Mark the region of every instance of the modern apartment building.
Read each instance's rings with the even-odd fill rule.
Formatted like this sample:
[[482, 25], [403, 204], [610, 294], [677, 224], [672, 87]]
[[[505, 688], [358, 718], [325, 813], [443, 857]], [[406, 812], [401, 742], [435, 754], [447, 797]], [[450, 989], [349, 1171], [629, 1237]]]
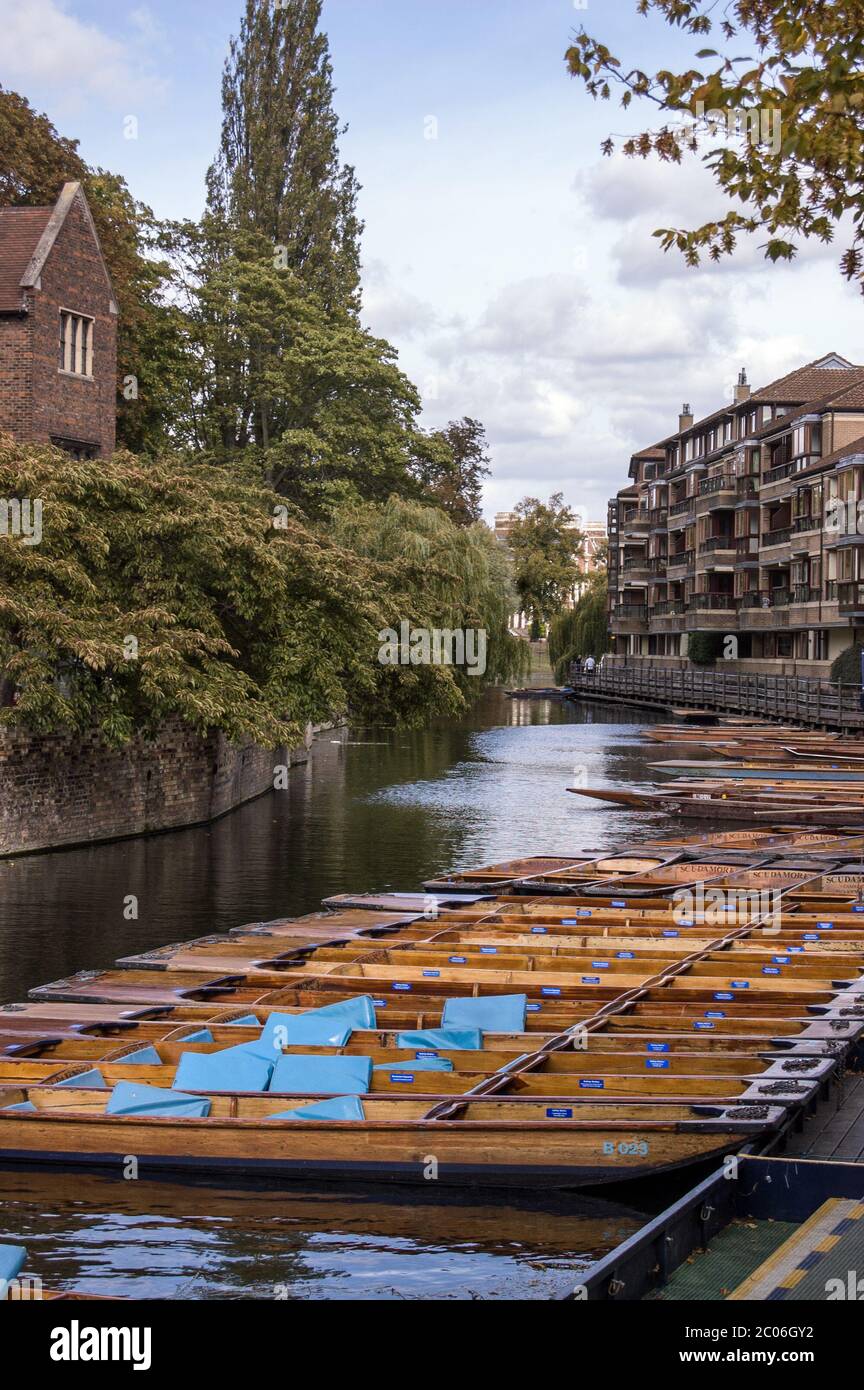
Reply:
[[825, 674], [832, 660], [854, 640], [864, 640], [864, 368], [831, 353], [753, 392], [742, 370], [730, 402], [698, 422], [685, 404], [674, 434], [631, 456], [628, 485], [609, 504], [609, 601], [614, 665], [637, 660], [668, 666], [685, 665], [691, 633], [717, 633], [729, 669], [782, 674]]

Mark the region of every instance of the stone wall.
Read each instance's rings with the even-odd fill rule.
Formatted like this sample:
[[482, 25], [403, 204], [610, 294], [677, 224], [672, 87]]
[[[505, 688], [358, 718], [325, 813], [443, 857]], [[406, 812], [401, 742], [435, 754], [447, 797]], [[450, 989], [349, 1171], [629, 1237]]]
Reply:
[[108, 748], [98, 734], [32, 736], [21, 730], [0, 729], [0, 856], [118, 838], [203, 823], [214, 819], [273, 787], [275, 767], [306, 761], [307, 748], [268, 750], [252, 745], [234, 747], [219, 733], [203, 739], [177, 723], [167, 725], [156, 740], [137, 738], [121, 749]]

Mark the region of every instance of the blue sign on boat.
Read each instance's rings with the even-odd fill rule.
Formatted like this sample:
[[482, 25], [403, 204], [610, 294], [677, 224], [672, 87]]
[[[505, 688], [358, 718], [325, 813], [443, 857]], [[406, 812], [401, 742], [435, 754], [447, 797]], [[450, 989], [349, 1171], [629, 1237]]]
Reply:
[[423, 969], [423, 977], [436, 978], [440, 978], [440, 971], [432, 969]]
[[669, 1052], [669, 1044], [665, 1042], [648, 1042], [646, 1045], [646, 1050], [653, 1052]]
[[382, 999], [373, 999], [373, 1006], [376, 1008], [383, 1008], [387, 1007], [387, 1001]]
[[580, 981], [584, 984], [600, 984], [600, 977], [596, 976], [583, 976]]
[[612, 900], [610, 905], [614, 908], [623, 908], [627, 906], [626, 900]]
[[772, 957], [773, 962], [779, 964], [784, 964], [789, 963], [789, 958], [788, 954], [783, 956], [776, 956]]
[[820, 921], [816, 924], [819, 928], [828, 930], [833, 929], [835, 923], [826, 921]]
[[821, 938], [818, 933], [805, 933], [803, 939], [806, 941], [817, 941]]
[[543, 927], [533, 927], [531, 930], [533, 934], [547, 934], [547, 928]]
[[651, 1069], [668, 1069], [670, 1064], [668, 1060], [664, 1059], [646, 1059], [645, 1064], [646, 1068]]
[[402, 991], [406, 992], [411, 991], [412, 987], [411, 983], [394, 983], [392, 988], [396, 991]]
[[679, 932], [676, 930], [664, 930], [662, 934], [664, 937], [671, 938], [676, 938], [679, 936]]
[[706, 1010], [704, 1015], [708, 1018], [717, 1018], [724, 1019], [728, 1016], [725, 1011]]
[[481, 954], [497, 954], [497, 948], [489, 946], [481, 946], [480, 950]]
[[545, 996], [557, 996], [561, 994], [561, 990], [560, 987], [541, 987], [541, 993]]
[[710, 1022], [697, 1021], [694, 1022], [694, 1028], [697, 1030], [709, 1030], [714, 1028], [714, 1024]]
[[593, 969], [600, 969], [609, 968], [609, 962], [601, 960], [592, 960], [591, 964]]
[[526, 1006], [526, 1011], [533, 1012], [540, 1011], [541, 1005], [537, 1003], [528, 1003]]
[[715, 992], [713, 996], [715, 1000], [723, 1002], [731, 1001], [734, 997], [730, 992]]
[[[578, 923], [576, 918], [572, 918], [570, 919], [562, 919], [561, 924], [564, 925], [577, 925]], [[536, 927], [533, 931], [537, 931]]]
[[616, 953], [616, 958], [621, 959], [634, 959], [634, 952], [630, 951], [620, 951]]
[[547, 1108], [545, 1113], [547, 1118], [558, 1119], [568, 1119], [573, 1118], [573, 1110], [568, 1108], [558, 1107]]
[[578, 1085], [582, 1089], [605, 1089], [605, 1081], [601, 1078], [581, 1078]]
[[749, 989], [749, 981], [734, 980], [730, 982], [730, 989]]
[[451, 956], [449, 959], [449, 963], [454, 965], [459, 964], [467, 964], [467, 958], [463, 956]]
[[411, 1073], [401, 1072], [394, 1072], [389, 1074], [390, 1082], [396, 1084], [412, 1084], [415, 1079], [415, 1075]]
[[782, 973], [779, 967], [775, 966], [764, 966], [761, 972], [765, 975], [769, 975], [778, 976]]
[[437, 1058], [440, 1054], [434, 1050], [419, 1050], [415, 1052], [415, 1059], [420, 1060], [420, 1059]]

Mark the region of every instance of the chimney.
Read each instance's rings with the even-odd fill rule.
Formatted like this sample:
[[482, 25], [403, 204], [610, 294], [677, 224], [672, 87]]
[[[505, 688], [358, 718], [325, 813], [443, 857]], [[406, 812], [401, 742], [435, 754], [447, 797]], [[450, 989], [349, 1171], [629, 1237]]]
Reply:
[[683, 403], [682, 412], [679, 416], [679, 433], [687, 430], [694, 424], [690, 403]]
[[750, 396], [751, 392], [751, 388], [747, 381], [745, 369], [742, 368], [739, 374], [738, 381], [734, 390], [734, 401], [736, 404], [746, 401]]

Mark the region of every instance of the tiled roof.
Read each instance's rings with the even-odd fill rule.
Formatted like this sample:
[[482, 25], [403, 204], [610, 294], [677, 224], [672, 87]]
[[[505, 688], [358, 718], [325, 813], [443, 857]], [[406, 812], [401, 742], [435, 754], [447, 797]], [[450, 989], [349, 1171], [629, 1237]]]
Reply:
[[750, 399], [756, 402], [770, 401], [780, 404], [802, 404], [824, 396], [834, 391], [839, 391], [854, 381], [864, 381], [864, 368], [855, 366], [827, 368], [812, 364], [807, 364], [753, 393]]
[[23, 292], [20, 284], [53, 211], [52, 207], [0, 208], [0, 312], [14, 313], [22, 308]]

